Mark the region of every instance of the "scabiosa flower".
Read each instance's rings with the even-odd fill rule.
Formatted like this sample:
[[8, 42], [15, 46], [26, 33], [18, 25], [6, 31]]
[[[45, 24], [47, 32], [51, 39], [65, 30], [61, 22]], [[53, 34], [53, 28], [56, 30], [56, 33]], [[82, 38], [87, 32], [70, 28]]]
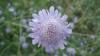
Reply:
[[67, 15], [63, 15], [63, 17], [60, 12], [59, 14], [58, 10], [55, 10], [55, 9], [52, 5], [49, 10], [44, 9], [40, 10], [38, 14], [32, 14], [33, 18], [31, 22], [29, 22], [29, 25], [32, 31], [33, 32], [28, 35], [32, 38], [32, 44], [38, 44], [40, 47], [40, 45], [45, 48], [46, 52], [52, 52], [57, 49], [59, 48], [64, 49], [64, 41], [66, 38], [67, 37], [72, 33], [72, 29], [70, 27], [71, 24], [68, 24], [68, 22], [66, 22], [68, 16]]

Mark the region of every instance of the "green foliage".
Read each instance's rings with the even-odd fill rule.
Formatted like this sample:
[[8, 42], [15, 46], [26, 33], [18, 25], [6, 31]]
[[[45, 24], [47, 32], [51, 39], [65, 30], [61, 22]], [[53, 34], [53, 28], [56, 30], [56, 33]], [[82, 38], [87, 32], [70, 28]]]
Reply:
[[[69, 22], [73, 20], [74, 17], [78, 17], [78, 20], [73, 30], [73, 33], [66, 41], [68, 45], [67, 44], [66, 48], [70, 47], [75, 48], [76, 53], [75, 56], [100, 56], [100, 24], [100, 0], [0, 0], [0, 56], [46, 56], [51, 55], [49, 56], [54, 56], [54, 54], [49, 54], [44, 51], [44, 48], [40, 47], [37, 47], [37, 45], [32, 45], [31, 40], [28, 36], [29, 32], [29, 31], [25, 29], [28, 28], [24, 26], [23, 21], [28, 20], [32, 18], [32, 13], [36, 13], [40, 10], [44, 8], [44, 9], [48, 9], [50, 6], [54, 6], [63, 14], [67, 14], [69, 16], [68, 19]], [[66, 55], [70, 56], [72, 55], [67, 54], [66, 49], [64, 50], [58, 50], [58, 52], [59, 56], [62, 56], [64, 52]], [[20, 41], [20, 37], [22, 37], [26, 40], [24, 42], [28, 44], [24, 45], [25, 46], [27, 48], [23, 47], [23, 43], [21, 45]]]

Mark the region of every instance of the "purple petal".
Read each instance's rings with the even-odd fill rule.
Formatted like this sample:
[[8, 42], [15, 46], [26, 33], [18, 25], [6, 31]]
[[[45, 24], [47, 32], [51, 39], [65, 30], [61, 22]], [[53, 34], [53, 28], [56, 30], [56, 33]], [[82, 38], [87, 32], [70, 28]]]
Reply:
[[68, 28], [66, 30], [66, 34], [68, 35], [72, 34], [72, 29]]
[[32, 40], [32, 44], [34, 45], [38, 43], [40, 41], [38, 40], [40, 39], [36, 38]]
[[39, 20], [37, 19], [32, 19], [32, 21], [36, 23], [37, 22], [39, 22]]
[[31, 33], [30, 32], [29, 37], [34, 38], [35, 38], [37, 37], [33, 34], [35, 33]]
[[66, 21], [68, 17], [69, 16], [65, 15], [61, 17], [61, 19], [62, 21]]
[[29, 22], [29, 26], [33, 26], [35, 24], [33, 22]]
[[38, 18], [38, 15], [33, 13], [32, 16], [35, 20], [36, 19]]
[[52, 47], [46, 47], [45, 51], [46, 49], [46, 53], [47, 51], [49, 53], [54, 51]]
[[62, 49], [64, 49], [65, 48], [63, 43], [61, 43], [60, 45], [59, 43], [59, 48]]
[[54, 6], [51, 6], [49, 10], [50, 14], [53, 14], [54, 12]]
[[55, 20], [57, 18], [58, 14], [58, 10], [55, 10], [54, 14]]

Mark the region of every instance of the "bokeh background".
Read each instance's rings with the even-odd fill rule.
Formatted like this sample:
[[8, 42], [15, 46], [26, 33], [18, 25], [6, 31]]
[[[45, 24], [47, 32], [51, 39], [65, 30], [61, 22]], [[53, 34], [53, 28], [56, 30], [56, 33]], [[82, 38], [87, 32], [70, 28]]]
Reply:
[[[100, 0], [0, 0], [0, 56], [100, 56]], [[49, 54], [45, 52], [44, 48], [40, 47], [37, 47], [37, 45], [32, 45], [31, 40], [28, 35], [30, 30], [29, 30], [27, 25], [29, 20], [32, 18], [32, 14], [34, 13], [38, 13], [38, 11], [44, 8], [44, 9], [48, 9], [50, 6], [54, 6], [57, 9], [63, 14], [67, 14], [68, 16], [68, 22], [75, 22], [73, 28], [73, 32], [71, 36], [66, 40], [66, 48], [63, 50], [58, 49], [55, 53]]]

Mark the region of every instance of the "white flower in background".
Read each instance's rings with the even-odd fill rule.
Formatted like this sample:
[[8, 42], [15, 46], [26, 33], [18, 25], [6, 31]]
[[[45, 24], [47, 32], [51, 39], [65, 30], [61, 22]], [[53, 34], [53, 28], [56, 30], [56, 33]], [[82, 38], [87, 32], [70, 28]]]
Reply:
[[26, 41], [25, 37], [24, 37], [22, 34], [19, 38], [20, 43], [23, 49], [24, 47], [24, 49], [28, 48], [28, 44], [29, 45]]
[[19, 14], [16, 12], [16, 7], [14, 6], [10, 3], [8, 3], [7, 7], [9, 12], [10, 12], [15, 16]]
[[24, 48], [28, 48], [28, 44], [29, 43], [25, 42], [23, 43], [22, 44], [23, 49]]
[[94, 35], [90, 35], [90, 38], [94, 40], [96, 39], [96, 36]]
[[74, 24], [78, 22], [78, 17], [76, 15], [73, 20], [73, 22]]
[[63, 56], [69, 56], [67, 54], [63, 53]]
[[19, 39], [19, 40], [21, 44], [25, 42], [26, 42], [26, 40], [24, 36], [20, 36]]
[[5, 29], [6, 33], [9, 33], [13, 30], [9, 27], [8, 27]]
[[1, 46], [5, 45], [5, 42], [1, 41], [0, 43], [0, 47]]
[[76, 51], [75, 48], [67, 48], [67, 53], [69, 53], [73, 55], [75, 55]]
[[52, 5], [49, 10], [44, 9], [40, 10], [38, 14], [32, 14], [33, 18], [31, 22], [29, 22], [29, 25], [32, 31], [33, 32], [28, 35], [32, 38], [32, 44], [38, 44], [40, 47], [40, 45], [45, 48], [46, 52], [52, 52], [57, 49], [59, 48], [64, 49], [64, 41], [66, 38], [67, 37], [72, 33], [72, 28], [70, 28], [71, 24], [67, 24], [69, 23], [66, 21], [68, 17], [67, 15], [63, 15], [62, 17], [61, 13], [59, 13], [57, 9], [56, 11]]
[[3, 13], [2, 9], [1, 11], [0, 9], [0, 15], [4, 14]]
[[13, 7], [9, 7], [8, 9], [10, 12], [14, 12], [15, 10], [16, 9], [12, 6]]

